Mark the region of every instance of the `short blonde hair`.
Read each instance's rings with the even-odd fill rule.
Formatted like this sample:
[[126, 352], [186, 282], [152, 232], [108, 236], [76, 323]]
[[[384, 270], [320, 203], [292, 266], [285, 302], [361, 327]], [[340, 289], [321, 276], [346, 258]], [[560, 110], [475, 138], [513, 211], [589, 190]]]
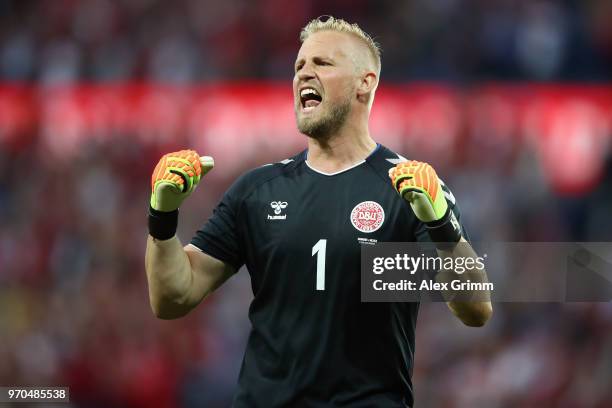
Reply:
[[322, 16], [310, 21], [301, 31], [300, 36], [300, 40], [302, 43], [311, 35], [317, 32], [324, 31], [333, 31], [347, 33], [359, 38], [368, 48], [375, 62], [376, 73], [379, 77], [381, 69], [381, 49], [378, 43], [375, 42], [370, 35], [365, 32], [355, 23], [351, 24], [344, 20], [335, 18], [332, 16]]

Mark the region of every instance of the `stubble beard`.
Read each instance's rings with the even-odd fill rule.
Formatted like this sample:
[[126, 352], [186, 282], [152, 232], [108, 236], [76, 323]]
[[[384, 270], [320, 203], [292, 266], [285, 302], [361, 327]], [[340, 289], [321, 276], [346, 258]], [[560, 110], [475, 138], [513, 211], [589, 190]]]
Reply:
[[323, 140], [328, 138], [339, 130], [343, 126], [347, 119], [350, 109], [350, 99], [347, 98], [346, 100], [338, 104], [330, 106], [326, 112], [321, 113], [318, 118], [306, 117], [299, 117], [299, 109], [301, 109], [301, 104], [296, 104], [296, 118], [298, 130], [303, 134], [318, 140]]

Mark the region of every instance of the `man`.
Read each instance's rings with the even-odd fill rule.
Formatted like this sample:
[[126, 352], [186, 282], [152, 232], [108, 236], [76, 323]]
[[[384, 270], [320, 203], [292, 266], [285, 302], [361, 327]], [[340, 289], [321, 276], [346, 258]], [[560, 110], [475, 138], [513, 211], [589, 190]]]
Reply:
[[[164, 155], [153, 173], [146, 264], [151, 305], [158, 318], [170, 319], [183, 316], [245, 264], [251, 276], [254, 299], [249, 310], [252, 327], [242, 366], [234, 407], [296, 407], [300, 406], [409, 407], [413, 404], [411, 376], [418, 303], [361, 303], [360, 298], [360, 237], [384, 241], [438, 241], [440, 253], [449, 256], [475, 256], [469, 245], [457, 246], [458, 240], [464, 241], [453, 196], [440, 182], [432, 168], [425, 163], [409, 162], [377, 143], [369, 136], [368, 119], [380, 73], [380, 52], [374, 41], [357, 26], [335, 18], [311, 21], [301, 32], [302, 45], [296, 58], [293, 86], [297, 126], [308, 138], [308, 149], [292, 158], [247, 172], [231, 186], [209, 220], [185, 248], [175, 235], [179, 206], [213, 164], [212, 159], [188, 150]], [[448, 302], [450, 308], [465, 324], [483, 326], [492, 311], [490, 302]], [[484, 271], [471, 275], [472, 280], [486, 281]]]

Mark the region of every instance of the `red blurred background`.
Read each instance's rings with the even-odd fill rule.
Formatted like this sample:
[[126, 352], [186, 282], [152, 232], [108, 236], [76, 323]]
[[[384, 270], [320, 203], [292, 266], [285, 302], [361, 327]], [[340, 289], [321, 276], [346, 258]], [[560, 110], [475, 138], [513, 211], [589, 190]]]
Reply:
[[[241, 271], [187, 318], [168, 322], [156, 320], [149, 310], [143, 264], [150, 171], [162, 153], [189, 146], [215, 158], [216, 166], [182, 210], [178, 235], [186, 242], [204, 221], [230, 182], [247, 169], [285, 158], [306, 147], [295, 127], [289, 81], [300, 27], [317, 15], [332, 14], [358, 22], [383, 45], [382, 83], [374, 105], [370, 130], [375, 139], [407, 157], [431, 162], [455, 193], [473, 241], [610, 241], [612, 189], [612, 7], [610, 1], [379, 1], [223, 1], [95, 0], [0, 1], [0, 385], [65, 385], [71, 388], [72, 405], [79, 407], [224, 407], [230, 404], [249, 326], [246, 315], [251, 296], [247, 271]], [[612, 308], [610, 303], [541, 304], [496, 304], [493, 320], [483, 329], [464, 328], [440, 304], [423, 305], [419, 319], [414, 377], [417, 407], [609, 407], [612, 403]]]

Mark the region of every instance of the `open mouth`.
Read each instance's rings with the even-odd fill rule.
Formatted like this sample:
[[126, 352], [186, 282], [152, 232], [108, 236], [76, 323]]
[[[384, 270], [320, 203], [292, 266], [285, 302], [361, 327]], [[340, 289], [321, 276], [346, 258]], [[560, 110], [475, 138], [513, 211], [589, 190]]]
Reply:
[[308, 112], [313, 110], [322, 102], [322, 98], [317, 90], [313, 88], [303, 88], [300, 92], [300, 98], [303, 112]]

